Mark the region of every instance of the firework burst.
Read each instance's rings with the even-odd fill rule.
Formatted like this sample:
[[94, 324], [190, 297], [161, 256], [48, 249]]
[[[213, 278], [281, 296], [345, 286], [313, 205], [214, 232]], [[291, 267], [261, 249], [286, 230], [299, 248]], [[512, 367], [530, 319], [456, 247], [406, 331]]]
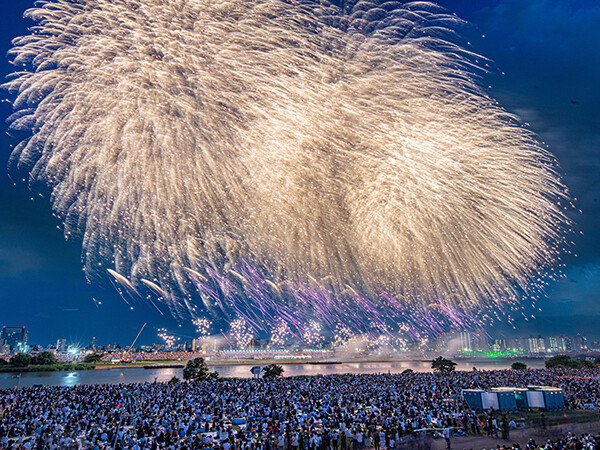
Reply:
[[11, 165], [29, 171], [32, 188], [50, 189], [54, 213], [63, 220], [66, 237], [79, 236], [83, 242], [83, 258], [89, 280], [105, 279], [108, 271], [125, 279], [131, 288], [151, 292], [178, 317], [241, 317], [256, 329], [271, 326], [282, 318], [298, 329], [314, 317], [334, 330], [336, 316], [345, 316], [361, 326], [384, 321], [391, 309], [417, 327], [439, 328], [439, 319], [418, 325], [424, 314], [463, 323], [472, 310], [513, 302], [539, 284], [547, 270], [554, 265], [569, 227], [560, 202], [566, 201], [566, 189], [560, 182], [552, 157], [522, 125], [478, 88], [472, 68], [478, 59], [447, 40], [458, 19], [429, 4], [356, 1], [350, 8], [280, 0], [48, 0], [26, 13], [37, 23], [31, 34], [15, 40], [11, 51], [18, 72], [4, 87], [16, 93], [12, 129], [26, 130], [32, 134], [14, 149]]
[[212, 327], [212, 322], [205, 318], [199, 318], [193, 320], [193, 324], [194, 324], [196, 328], [196, 332], [199, 338], [205, 339], [209, 336], [211, 325]]
[[281, 321], [276, 322], [272, 329], [269, 346], [273, 348], [281, 348], [286, 346], [290, 341], [293, 336], [287, 322], [283, 320], [279, 320]]
[[174, 336], [168, 332], [169, 331], [165, 328], [159, 328], [157, 333], [158, 337], [162, 340], [167, 348], [171, 348], [181, 339], [178, 337]]
[[317, 346], [324, 341], [323, 333], [323, 329], [322, 325], [318, 322], [314, 320], [309, 320], [302, 335], [302, 338], [305, 343], [311, 346]]
[[231, 322], [229, 334], [231, 343], [235, 349], [245, 349], [249, 347], [254, 337], [252, 331], [250, 327], [246, 321], [242, 319], [237, 319]]
[[333, 335], [333, 347], [343, 347], [346, 345], [356, 336], [347, 325], [343, 324], [336, 324]]

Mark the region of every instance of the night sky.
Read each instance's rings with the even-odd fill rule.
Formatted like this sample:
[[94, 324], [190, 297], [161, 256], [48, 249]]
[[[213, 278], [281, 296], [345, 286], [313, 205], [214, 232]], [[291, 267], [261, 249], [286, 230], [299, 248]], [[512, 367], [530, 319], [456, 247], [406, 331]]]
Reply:
[[[490, 331], [491, 336], [572, 333], [581, 332], [595, 338], [600, 337], [600, 245], [600, 84], [600, 7], [597, 0], [481, 0], [444, 0], [439, 3], [470, 23], [460, 30], [463, 44], [473, 51], [490, 58], [490, 72], [480, 82], [508, 111], [518, 114], [540, 137], [557, 159], [567, 185], [581, 214], [574, 210], [571, 216], [577, 225], [577, 234], [572, 235], [574, 255], [565, 255], [565, 278], [549, 286], [546, 297], [538, 305], [542, 310], [530, 311], [537, 319], [517, 320], [516, 329], [500, 324]], [[11, 114], [11, 104], [2, 100], [0, 107], [3, 127], [0, 140], [0, 282], [0, 326], [26, 326], [30, 331], [30, 343], [45, 345], [59, 338], [87, 345], [93, 335], [102, 344], [117, 342], [128, 345], [144, 322], [149, 324], [140, 339], [141, 343], [157, 342], [156, 329], [163, 326], [183, 338], [192, 337], [192, 328], [185, 324], [180, 328], [174, 320], [158, 315], [149, 308], [138, 304], [133, 311], [110, 286], [92, 286], [87, 283], [81, 268], [81, 241], [65, 242], [59, 223], [52, 217], [48, 199], [33, 195], [15, 173], [7, 171], [7, 163], [12, 147], [17, 141], [7, 136], [5, 119]], [[0, 69], [3, 76], [13, 71], [6, 56], [12, 38], [26, 33], [30, 23], [22, 18], [23, 12], [34, 4], [29, 0], [14, 0], [3, 5], [0, 17]]]

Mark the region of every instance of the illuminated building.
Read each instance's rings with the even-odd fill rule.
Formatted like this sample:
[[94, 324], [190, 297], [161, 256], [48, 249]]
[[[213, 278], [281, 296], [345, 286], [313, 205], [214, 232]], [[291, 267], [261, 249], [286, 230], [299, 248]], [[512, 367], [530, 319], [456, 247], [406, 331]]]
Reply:
[[2, 331], [0, 335], [0, 345], [9, 347], [9, 353], [17, 353], [22, 352], [24, 353], [28, 351], [28, 333], [24, 327], [3, 327]]
[[67, 350], [66, 339], [58, 339], [56, 345], [56, 352], [59, 353], [66, 353]]

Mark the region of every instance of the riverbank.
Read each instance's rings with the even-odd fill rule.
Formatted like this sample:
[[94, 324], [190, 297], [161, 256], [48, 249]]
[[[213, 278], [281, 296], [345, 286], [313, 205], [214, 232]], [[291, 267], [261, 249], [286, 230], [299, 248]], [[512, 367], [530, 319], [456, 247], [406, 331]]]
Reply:
[[73, 371], [94, 370], [95, 368], [94, 364], [80, 363], [57, 363], [59, 364], [47, 365], [30, 365], [23, 367], [19, 367], [7, 365], [0, 366], [0, 373], [37, 373], [46, 372], [69, 371]]

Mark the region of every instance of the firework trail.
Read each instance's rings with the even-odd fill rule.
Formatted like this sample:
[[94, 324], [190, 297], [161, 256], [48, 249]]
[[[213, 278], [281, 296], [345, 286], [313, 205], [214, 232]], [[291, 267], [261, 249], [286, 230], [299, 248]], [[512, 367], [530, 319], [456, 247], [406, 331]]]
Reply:
[[179, 318], [217, 317], [238, 318], [256, 331], [285, 320], [296, 335], [305, 333], [311, 318], [333, 331], [341, 316], [357, 328], [391, 320], [414, 322], [414, 328], [440, 328], [440, 318], [459, 325], [475, 310], [512, 302], [539, 286], [564, 246], [568, 221], [562, 210], [568, 195], [555, 170], [555, 162], [532, 134], [477, 87], [477, 58], [449, 41], [459, 19], [430, 4], [358, 0], [338, 7], [284, 0], [58, 0], [43, 2], [25, 14], [36, 22], [30, 35], [15, 39], [11, 52], [17, 71], [5, 87], [16, 94], [11, 127], [32, 134], [13, 151], [11, 165], [29, 171], [32, 188], [50, 190], [54, 213], [63, 220], [66, 237], [81, 237], [86, 274], [91, 281], [105, 279], [108, 271], [122, 285], [154, 294]]

